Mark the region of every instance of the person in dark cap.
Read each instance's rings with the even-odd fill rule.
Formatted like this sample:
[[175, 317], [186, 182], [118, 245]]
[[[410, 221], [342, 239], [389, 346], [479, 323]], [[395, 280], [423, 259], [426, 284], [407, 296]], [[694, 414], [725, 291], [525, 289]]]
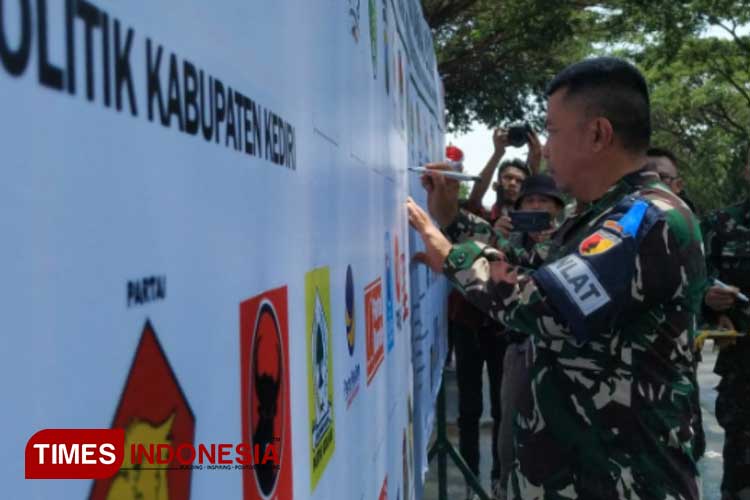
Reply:
[[[559, 216], [565, 205], [565, 201], [562, 195], [558, 189], [553, 178], [545, 174], [536, 174], [527, 178], [522, 185], [521, 191], [515, 205], [516, 210], [529, 211], [541, 211], [549, 213], [552, 221], [558, 220]], [[524, 235], [535, 243], [540, 243], [548, 239], [555, 227], [550, 227], [548, 230], [541, 233], [530, 233]], [[533, 244], [527, 242], [523, 245], [530, 250], [529, 245], [533, 246]], [[523, 236], [524, 232], [519, 234]]]
[[[509, 344], [506, 350], [502, 366], [501, 399], [501, 411], [504, 417], [501, 422], [498, 454], [500, 462], [500, 480], [493, 492], [494, 498], [504, 500], [508, 498], [507, 485], [515, 455], [513, 448], [513, 422], [518, 411], [528, 413], [531, 403], [531, 382], [529, 374], [531, 347], [529, 336], [519, 331], [510, 331], [507, 335]], [[523, 265], [530, 269], [538, 268], [546, 256], [547, 248], [545, 244], [556, 228], [555, 222], [564, 209], [565, 201], [552, 178], [544, 173], [529, 176], [523, 183], [514, 207], [518, 210], [527, 211], [543, 211], [549, 213], [554, 225], [544, 231], [533, 233], [511, 232], [509, 238], [514, 246], [525, 249], [530, 257]]]

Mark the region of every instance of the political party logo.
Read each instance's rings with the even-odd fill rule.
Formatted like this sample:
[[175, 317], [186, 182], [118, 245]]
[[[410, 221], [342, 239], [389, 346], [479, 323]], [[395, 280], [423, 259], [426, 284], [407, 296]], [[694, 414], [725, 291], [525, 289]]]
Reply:
[[435, 388], [435, 379], [436, 361], [435, 363], [436, 357], [436, 350], [434, 344], [435, 340], [433, 338], [433, 342], [430, 346], [430, 386], [431, 390]]
[[387, 500], [387, 476], [386, 476], [382, 485], [379, 496], [379, 500]]
[[373, 78], [377, 79], [377, 54], [378, 50], [377, 43], [377, 13], [376, 0], [368, 0], [369, 25], [370, 27], [371, 55], [373, 74]]
[[409, 500], [410, 485], [409, 468], [408, 460], [407, 441], [407, 434], [405, 428], [403, 432], [402, 445], [402, 463], [403, 485], [403, 496], [404, 500]]
[[406, 107], [405, 102], [406, 98], [405, 91], [404, 76], [403, 61], [402, 52], [399, 48], [397, 62], [398, 67], [397, 71], [398, 77], [399, 93], [400, 97], [399, 104], [399, 119], [400, 127], [402, 130], [406, 128], [405, 118], [404, 115], [406, 111]]
[[403, 64], [402, 53], [400, 49], [398, 52], [398, 74], [399, 94], [403, 97], [405, 93], [404, 77]]
[[[242, 469], [243, 483], [243, 499], [248, 500], [286, 499], [292, 497], [292, 468], [288, 316], [287, 287], [281, 287], [261, 294], [240, 303], [241, 404], [242, 418], [242, 440], [253, 450], [257, 450], [256, 457], [251, 456], [250, 466]], [[270, 449], [278, 450], [278, 458], [273, 461], [258, 460]]]
[[401, 281], [400, 266], [400, 262], [398, 258], [399, 254], [399, 240], [397, 234], [394, 238], [394, 255], [396, 256], [395, 267], [395, 276], [396, 298], [397, 302], [400, 302], [401, 296]]
[[384, 52], [383, 56], [384, 66], [384, 77], [386, 94], [390, 96], [390, 70], [389, 43], [388, 32], [389, 28], [388, 21], [388, 17], [387, 0], [383, 0], [383, 10], [382, 8], [383, 16], [383, 34]]
[[334, 452], [335, 444], [334, 434], [333, 381], [333, 370], [330, 310], [330, 281], [329, 268], [324, 267], [308, 272], [305, 277], [306, 305], [306, 339], [308, 366], [308, 391], [311, 455], [311, 490], [314, 490]]
[[120, 399], [111, 428], [125, 429], [125, 451], [130, 450], [137, 445], [156, 451], [159, 465], [144, 467], [132, 453], [126, 453], [121, 469], [112, 477], [95, 481], [90, 496], [90, 500], [119, 500], [123, 499], [144, 500], [166, 500], [187, 499], [190, 495], [191, 470], [179, 467], [177, 454], [168, 452], [176, 444], [192, 446], [195, 433], [195, 417], [151, 323], [146, 321]]
[[[346, 282], [345, 287], [345, 320], [347, 343], [351, 359], [354, 354], [356, 331], [356, 319], [354, 305], [354, 291], [353, 274], [350, 266], [347, 266]], [[361, 373], [360, 364], [356, 363], [351, 369], [344, 381], [344, 391], [348, 410], [359, 392], [360, 386]]]
[[354, 355], [355, 341], [355, 321], [354, 298], [354, 290], [353, 275], [351, 266], [347, 266], [345, 289], [345, 299], [346, 315], [345, 320], [347, 344], [350, 356]]
[[[419, 102], [415, 102], [415, 117], [416, 139], [421, 142], [422, 136], [422, 130], [421, 107]], [[421, 150], [421, 144], [417, 144], [417, 148]], [[420, 150], [420, 155], [422, 154]]]
[[390, 241], [390, 233], [386, 231], [385, 240], [385, 269], [386, 319], [387, 341], [387, 351], [390, 352], [394, 345], [394, 314], [393, 291], [392, 269]]
[[439, 321], [437, 315], [433, 317], [433, 333], [434, 331], [433, 343], [435, 347], [433, 363], [433, 370], [437, 376], [444, 365], [438, 362], [439, 354], [441, 347], [445, 345], [445, 336], [441, 335], [441, 331], [439, 327]]
[[401, 263], [399, 257], [399, 240], [397, 234], [394, 238], [394, 266], [395, 284], [396, 306], [395, 314], [396, 322], [396, 327], [400, 330], [402, 327], [401, 291]]
[[360, 29], [360, 6], [361, 0], [348, 0], [349, 4], [348, 12], [351, 23], [350, 33], [354, 39], [355, 43], [359, 43]]
[[604, 231], [598, 231], [583, 240], [579, 246], [579, 253], [583, 256], [591, 256], [601, 254], [606, 252], [621, 242], [617, 236], [611, 235]]
[[[408, 478], [413, 477], [412, 475], [414, 471], [414, 443], [413, 416], [412, 399], [411, 394], [408, 394], [407, 399], [407, 403], [408, 423], [406, 431], [407, 433], [407, 470], [408, 474], [404, 477]], [[411, 492], [410, 484], [409, 482], [405, 488], [404, 499], [406, 500], [410, 500]]]
[[401, 306], [403, 319], [405, 322], [409, 315], [407, 276], [407, 269], [404, 249], [402, 248], [400, 254], [397, 247], [397, 258], [400, 264], [399, 268], [401, 277], [400, 279], [401, 291]]
[[365, 287], [365, 312], [366, 346], [367, 385], [370, 385], [384, 359], [384, 341], [383, 308], [381, 279], [379, 278]]

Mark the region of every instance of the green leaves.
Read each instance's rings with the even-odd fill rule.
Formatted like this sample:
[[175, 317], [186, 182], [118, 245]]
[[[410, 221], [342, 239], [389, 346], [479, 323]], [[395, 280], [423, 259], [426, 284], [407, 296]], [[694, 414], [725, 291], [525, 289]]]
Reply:
[[501, 123], [525, 118], [534, 108], [534, 96], [543, 95], [544, 87], [551, 76], [566, 64], [569, 53], [578, 53], [573, 35], [577, 20], [571, 17], [574, 10], [556, 0], [482, 0], [453, 2], [434, 0], [423, 0], [425, 14], [434, 32], [438, 56], [439, 70], [444, 80], [447, 97], [446, 103], [449, 125], [452, 129], [465, 130], [476, 120], [495, 127]]
[[680, 160], [680, 168], [690, 195], [701, 209], [706, 209], [732, 203], [748, 193], [748, 183], [740, 177], [750, 139], [750, 0], [611, 0], [607, 1], [569, 0], [423, 0], [424, 11], [435, 35], [439, 68], [445, 82], [447, 119], [451, 130], [467, 130], [475, 120], [492, 127], [523, 119], [541, 125], [545, 110], [544, 88], [552, 77], [563, 67], [586, 56], [617, 55], [631, 60], [645, 72], [651, 88], [654, 133], [653, 143], [674, 150]]

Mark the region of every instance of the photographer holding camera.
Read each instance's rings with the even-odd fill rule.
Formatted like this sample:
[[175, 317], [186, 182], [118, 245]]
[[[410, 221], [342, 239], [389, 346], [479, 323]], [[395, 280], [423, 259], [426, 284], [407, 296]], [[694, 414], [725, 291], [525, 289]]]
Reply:
[[[530, 175], [538, 173], [541, 165], [542, 147], [538, 137], [528, 124], [523, 124], [504, 129], [496, 129], [493, 133], [494, 152], [480, 174], [480, 180], [475, 183], [465, 207], [494, 225], [497, 222], [502, 232], [509, 233], [511, 229], [511, 222], [508, 215], [518, 198], [523, 181]], [[510, 160], [500, 163], [507, 146], [520, 147], [528, 142], [529, 152], [525, 165], [521, 160]], [[490, 210], [485, 209], [482, 204], [482, 200], [491, 183], [496, 193], [496, 202]], [[492, 182], [493, 175], [499, 164], [499, 168], [497, 182]]]
[[[493, 422], [491, 463], [491, 478], [493, 490], [499, 490], [501, 469], [499, 436], [502, 423], [501, 396], [501, 386], [503, 375], [503, 362], [508, 342], [498, 331], [502, 328], [486, 314], [472, 305], [458, 292], [454, 290], [449, 299], [449, 335], [454, 341], [459, 402], [459, 448], [462, 456], [473, 473], [478, 477], [480, 460], [479, 439], [479, 422], [483, 412], [482, 389], [483, 382], [482, 371], [486, 363], [490, 392], [490, 409]], [[519, 198], [522, 185], [530, 174], [529, 170], [536, 172], [541, 164], [541, 145], [538, 138], [527, 124], [507, 129], [496, 129], [493, 134], [494, 151], [475, 184], [469, 199], [462, 207], [487, 221], [500, 223], [510, 232], [512, 225], [509, 215]], [[529, 146], [528, 166], [520, 160], [509, 160], [501, 164], [497, 182], [492, 183], [492, 177], [508, 145], [519, 147], [528, 142]], [[490, 211], [482, 207], [482, 198], [491, 183], [497, 194], [497, 201]], [[447, 179], [446, 183], [457, 189], [458, 183]], [[472, 498], [472, 493], [468, 485], [466, 498]]]

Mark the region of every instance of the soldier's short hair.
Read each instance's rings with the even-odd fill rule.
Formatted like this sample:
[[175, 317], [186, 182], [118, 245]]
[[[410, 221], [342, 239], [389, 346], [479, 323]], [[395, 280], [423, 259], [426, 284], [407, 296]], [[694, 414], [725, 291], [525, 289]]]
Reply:
[[665, 148], [657, 147], [648, 147], [646, 154], [649, 157], [665, 157], [669, 159], [673, 164], [676, 168], [678, 166], [678, 162], [676, 156], [669, 150]]
[[622, 59], [611, 57], [601, 57], [584, 60], [566, 67], [550, 82], [546, 93], [548, 97], [559, 90], [566, 89], [565, 99], [575, 98], [584, 101], [587, 114], [601, 116], [609, 120], [614, 130], [615, 135], [626, 150], [641, 153], [649, 147], [651, 132], [650, 102], [648, 88], [644, 77], [633, 65]]

